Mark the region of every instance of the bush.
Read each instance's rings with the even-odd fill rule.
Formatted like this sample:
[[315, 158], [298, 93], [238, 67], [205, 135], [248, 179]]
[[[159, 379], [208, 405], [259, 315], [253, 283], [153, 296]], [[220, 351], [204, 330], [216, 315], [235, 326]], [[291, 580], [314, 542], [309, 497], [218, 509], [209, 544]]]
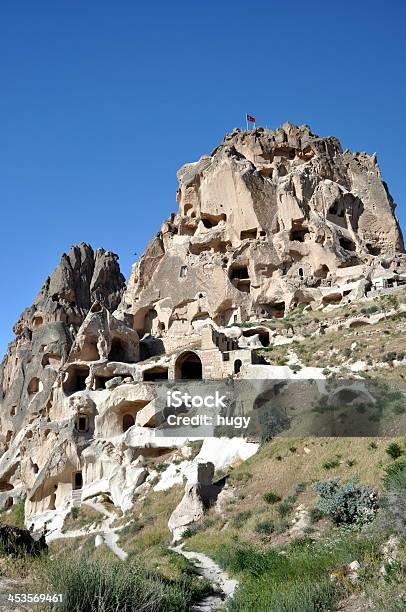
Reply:
[[274, 532], [275, 527], [273, 522], [269, 520], [258, 523], [257, 526], [256, 524], [255, 531], [260, 534], [267, 535], [268, 535]]
[[378, 508], [376, 491], [366, 486], [361, 485], [356, 478], [353, 478], [342, 485], [339, 479], [334, 479], [316, 482], [313, 489], [320, 495], [315, 507], [331, 519], [336, 524], [345, 524], [362, 523], [367, 522], [373, 519]]
[[301, 482], [297, 484], [295, 488], [295, 496], [297, 496], [305, 491], [307, 486], [305, 482]]
[[79, 514], [79, 507], [76, 507], [76, 506], [72, 508], [69, 514], [69, 517], [75, 520], [76, 519], [78, 518]]
[[234, 516], [232, 520], [232, 526], [236, 528], [241, 528], [251, 516], [252, 512], [249, 510], [245, 511], [243, 511]]
[[311, 523], [314, 524], [318, 522], [323, 518], [323, 513], [319, 510], [321, 509], [314, 507], [316, 508], [312, 508], [309, 513]]
[[340, 464], [339, 460], [337, 459], [333, 459], [323, 463], [322, 466], [324, 469], [329, 470], [338, 467]]
[[274, 504], [277, 503], [281, 501], [281, 497], [276, 494], [272, 492], [268, 492], [263, 495], [263, 499], [266, 503], [270, 504]]
[[187, 539], [194, 536], [199, 530], [199, 526], [195, 524], [192, 524], [192, 525], [185, 529], [185, 530], [182, 535], [183, 539]]
[[286, 500], [282, 501], [277, 508], [277, 511], [279, 515], [283, 518], [287, 516], [291, 512], [293, 508], [293, 504], [290, 500], [286, 499]]
[[403, 451], [401, 447], [395, 442], [393, 442], [385, 449], [387, 454], [393, 459], [395, 460], [399, 458], [403, 453]]
[[230, 480], [236, 482], [240, 482], [238, 483], [244, 484], [250, 481], [252, 477], [251, 473], [247, 471], [247, 472], [242, 471], [240, 472], [232, 472], [230, 476]]

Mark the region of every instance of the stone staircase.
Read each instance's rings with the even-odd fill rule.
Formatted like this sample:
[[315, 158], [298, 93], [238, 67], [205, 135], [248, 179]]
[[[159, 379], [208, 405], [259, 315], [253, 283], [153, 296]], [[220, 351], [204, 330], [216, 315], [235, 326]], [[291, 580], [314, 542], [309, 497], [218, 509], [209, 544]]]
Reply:
[[80, 489], [76, 489], [78, 490], [72, 490], [72, 506], [75, 507], [79, 507], [81, 504], [82, 490]]

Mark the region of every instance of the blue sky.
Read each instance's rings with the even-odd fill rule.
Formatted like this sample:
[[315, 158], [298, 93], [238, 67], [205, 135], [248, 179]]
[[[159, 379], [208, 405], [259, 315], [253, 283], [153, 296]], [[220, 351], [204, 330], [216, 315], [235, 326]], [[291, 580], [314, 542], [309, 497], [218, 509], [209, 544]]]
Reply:
[[40, 2], [3, 0], [0, 7], [0, 184], [2, 255], [0, 353], [13, 337], [11, 327], [25, 306], [30, 305], [45, 278], [59, 261], [61, 253], [81, 240], [117, 252], [126, 277], [132, 262], [171, 211], [175, 211], [176, 171], [181, 165], [211, 151], [233, 127], [244, 125], [244, 112], [256, 115], [259, 124], [274, 128], [286, 121], [309, 124], [318, 135], [337, 135], [345, 149], [377, 151], [381, 169], [398, 206], [397, 214], [406, 227], [405, 143], [406, 139], [405, 102], [405, 37], [406, 3], [402, 0], [279, 1], [163, 2], [46, 0]]

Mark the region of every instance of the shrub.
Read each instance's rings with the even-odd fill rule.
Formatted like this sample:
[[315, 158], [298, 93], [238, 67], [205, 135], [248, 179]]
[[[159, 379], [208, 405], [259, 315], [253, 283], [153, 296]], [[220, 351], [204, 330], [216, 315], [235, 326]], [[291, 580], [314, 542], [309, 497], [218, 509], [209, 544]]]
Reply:
[[324, 469], [329, 470], [338, 467], [340, 464], [339, 460], [337, 459], [333, 459], [323, 463], [322, 466]]
[[316, 508], [312, 508], [309, 513], [311, 523], [314, 524], [318, 522], [323, 518], [323, 514], [319, 508], [315, 507]]
[[293, 507], [293, 503], [289, 500], [287, 499], [283, 501], [278, 505], [277, 510], [278, 514], [283, 518], [289, 514], [292, 511]]
[[260, 534], [267, 535], [273, 533], [274, 529], [274, 524], [271, 520], [267, 520], [257, 524], [255, 528], [255, 531]]
[[295, 488], [295, 496], [297, 496], [305, 491], [306, 487], [306, 483], [305, 482], [301, 482], [297, 484]]
[[330, 540], [312, 541], [308, 536], [283, 547], [284, 554], [273, 548], [261, 549], [245, 546], [222, 546], [216, 555], [216, 560], [222, 567], [240, 575], [240, 586], [228, 607], [231, 612], [317, 612], [338, 609], [338, 602], [345, 594], [346, 585], [341, 581], [333, 582], [330, 577], [335, 568], [341, 567], [357, 558], [362, 565], [367, 564], [378, 552], [378, 547], [369, 541], [356, 539], [353, 534], [344, 532], [338, 539], [336, 535]]
[[263, 499], [266, 503], [271, 504], [278, 503], [280, 500], [281, 502], [281, 497], [276, 494], [272, 492], [268, 492], [263, 495]]
[[352, 478], [348, 482], [341, 484], [339, 479], [334, 479], [316, 482], [313, 489], [320, 495], [315, 507], [331, 519], [336, 524], [345, 524], [362, 523], [367, 522], [373, 519], [378, 508], [376, 491], [366, 486], [360, 484], [356, 478]]
[[75, 506], [70, 510], [68, 517], [74, 520], [75, 520], [78, 518], [80, 510], [79, 507]]
[[395, 442], [393, 442], [385, 449], [387, 454], [393, 459], [395, 460], [399, 458], [403, 453], [402, 448]]
[[243, 511], [234, 516], [232, 520], [232, 526], [238, 528], [242, 527], [251, 516], [252, 514], [253, 513], [249, 510], [245, 511]]
[[144, 524], [137, 519], [131, 519], [120, 531], [120, 537], [132, 537], [141, 530], [144, 526]]
[[183, 533], [182, 536], [184, 539], [187, 539], [193, 536], [198, 532], [201, 527], [195, 523], [195, 524], [190, 525]]

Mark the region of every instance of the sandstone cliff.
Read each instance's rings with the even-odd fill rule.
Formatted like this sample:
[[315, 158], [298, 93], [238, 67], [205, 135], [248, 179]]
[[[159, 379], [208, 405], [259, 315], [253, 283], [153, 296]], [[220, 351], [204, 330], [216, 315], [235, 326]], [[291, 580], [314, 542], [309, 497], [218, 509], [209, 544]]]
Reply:
[[[259, 318], [281, 317], [293, 307], [301, 303], [315, 306], [337, 300], [350, 293], [349, 300], [364, 292], [373, 275], [393, 267], [396, 254], [403, 252], [402, 236], [394, 212], [394, 203], [381, 176], [375, 155], [343, 151], [336, 137], [321, 138], [312, 133], [308, 126], [295, 126], [288, 123], [274, 132], [259, 128], [249, 133], [234, 129], [210, 155], [182, 167], [178, 173], [179, 183], [178, 195], [179, 212], [168, 219], [134, 267], [119, 310], [122, 316], [133, 316], [134, 326], [141, 335], [152, 332], [164, 336], [188, 335], [205, 319], [222, 326]], [[348, 283], [362, 280], [357, 286]]]
[[[0, 368], [0, 433], [3, 453], [0, 458], [0, 507], [6, 507], [25, 499], [26, 523], [39, 528], [50, 521], [57, 531], [72, 506], [103, 493], [124, 510], [130, 509], [136, 496], [153, 487], [157, 473], [145, 466], [145, 458], [157, 457], [184, 446], [185, 440], [154, 435], [162, 416], [156, 404], [156, 381], [168, 379], [276, 378], [281, 375], [257, 351], [275, 340], [269, 323], [283, 317], [300, 304], [309, 309], [327, 309], [362, 298], [381, 281], [392, 287], [406, 280], [406, 264], [401, 233], [394, 214], [394, 204], [381, 177], [375, 156], [342, 150], [336, 138], [319, 138], [306, 126], [285, 125], [276, 131], [231, 132], [213, 153], [179, 170], [179, 212], [170, 216], [132, 270], [127, 289], [115, 254], [83, 244], [73, 247], [46, 281], [31, 307], [25, 310], [14, 327], [15, 337]], [[208, 441], [196, 460], [212, 461], [215, 469], [250, 456], [258, 446], [242, 440], [214, 448]], [[301, 378], [324, 377], [323, 368], [303, 368]], [[182, 482], [190, 465], [178, 473], [165, 475], [164, 483]], [[292, 372], [284, 365], [283, 376]]]

